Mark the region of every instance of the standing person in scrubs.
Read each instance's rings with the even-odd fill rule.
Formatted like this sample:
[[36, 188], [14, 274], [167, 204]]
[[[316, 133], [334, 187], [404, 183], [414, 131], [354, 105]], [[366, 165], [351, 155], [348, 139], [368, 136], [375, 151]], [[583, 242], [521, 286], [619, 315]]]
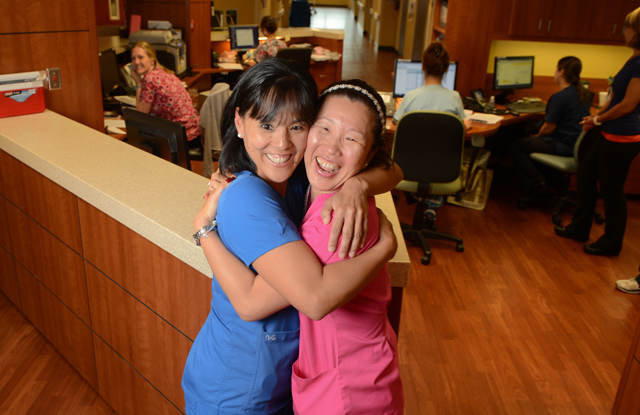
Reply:
[[[316, 106], [317, 90], [311, 76], [279, 60], [268, 60], [253, 67], [243, 74], [225, 108], [222, 125], [224, 147], [220, 161], [221, 170], [237, 175], [220, 199], [215, 228], [208, 199], [193, 220], [199, 241], [215, 275], [219, 265], [235, 274], [248, 269], [266, 279], [281, 278], [285, 291], [292, 290], [309, 305], [310, 313], [322, 314], [334, 309], [349, 299], [378, 273], [395, 252], [396, 242], [389, 222], [382, 220], [380, 241], [368, 251], [358, 257], [323, 267], [312, 251], [302, 240], [297, 229], [304, 215], [304, 197], [309, 184], [304, 175], [291, 176], [302, 160], [308, 132]], [[182, 382], [188, 414], [292, 414], [291, 389], [291, 366], [297, 358], [299, 335], [298, 313], [294, 308], [281, 305], [279, 311], [265, 313], [262, 319], [252, 322], [243, 322], [215, 277], [212, 284], [213, 297], [211, 312], [195, 341], [186, 363]], [[401, 171], [375, 169], [350, 179], [333, 203], [336, 212], [342, 211], [338, 206], [357, 206], [355, 222], [347, 216], [339, 250], [341, 256], [354, 255], [363, 242], [366, 196], [390, 190], [401, 178]], [[224, 244], [230, 252], [227, 257], [216, 253], [216, 243]], [[306, 287], [293, 284], [301, 275], [305, 275]], [[258, 304], [258, 308], [273, 310], [273, 304]], [[344, 221], [337, 212], [332, 222], [340, 224]], [[337, 249], [336, 242], [330, 242], [330, 249]]]
[[597, 115], [585, 117], [582, 123], [585, 130], [600, 126], [601, 134], [580, 164], [577, 174], [577, 205], [571, 223], [565, 227], [557, 225], [554, 230], [558, 236], [575, 240], [583, 243], [588, 241], [594, 217], [598, 195], [598, 185], [604, 203], [605, 223], [605, 232], [597, 241], [583, 246], [584, 252], [591, 255], [617, 256], [621, 251], [626, 228], [627, 208], [624, 187], [631, 164], [640, 151], [640, 7], [626, 16], [624, 35], [626, 45], [632, 49], [632, 55], [615, 77], [612, 86], [612, 93], [609, 103], [600, 110]]

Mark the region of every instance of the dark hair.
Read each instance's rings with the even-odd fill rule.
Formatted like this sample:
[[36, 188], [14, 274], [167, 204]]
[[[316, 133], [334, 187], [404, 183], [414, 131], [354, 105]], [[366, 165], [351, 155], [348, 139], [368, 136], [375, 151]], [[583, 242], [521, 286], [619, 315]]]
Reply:
[[272, 34], [276, 32], [278, 28], [277, 22], [276, 21], [273, 17], [269, 16], [264, 16], [261, 20], [260, 25], [260, 29], [266, 29], [269, 34]]
[[579, 58], [572, 56], [562, 57], [558, 62], [558, 70], [564, 70], [563, 74], [565, 81], [576, 88], [581, 102], [584, 103], [588, 103], [591, 98], [591, 95], [587, 89], [582, 86], [580, 78], [581, 68], [582, 70], [582, 64]]
[[317, 101], [317, 86], [308, 71], [302, 71], [292, 64], [280, 59], [271, 59], [253, 66], [242, 74], [224, 108], [221, 125], [221, 135], [223, 147], [219, 161], [219, 168], [222, 173], [236, 173], [246, 170], [256, 173], [256, 166], [246, 151], [243, 139], [239, 138], [235, 123], [236, 107], [240, 116], [244, 117], [245, 115], [264, 123], [269, 123], [289, 115], [308, 126], [312, 125]]
[[423, 53], [422, 60], [422, 65], [425, 75], [429, 75], [441, 78], [448, 70], [450, 60], [448, 52], [442, 43], [437, 41], [430, 44]]
[[[362, 80], [356, 79], [351, 79], [331, 83], [322, 93], [319, 99], [318, 106], [318, 110], [323, 106], [327, 98], [331, 96], [343, 96], [348, 98], [353, 102], [362, 102], [369, 110], [370, 116], [372, 120], [370, 131], [374, 140], [371, 149], [375, 153], [372, 159], [368, 164], [368, 167], [382, 167], [386, 169], [390, 168], [394, 165], [386, 150], [387, 149], [388, 139], [384, 133], [386, 108], [382, 97], [377, 93], [375, 89]], [[369, 93], [377, 102], [380, 108], [382, 115], [378, 110], [370, 97], [361, 91], [349, 87], [341, 88], [335, 88], [343, 85], [352, 85], [363, 89]]]
[[627, 45], [628, 46], [635, 49], [640, 49], [640, 8], [637, 8], [628, 14], [625, 19], [625, 26], [633, 29], [635, 33], [634, 37], [631, 40]]

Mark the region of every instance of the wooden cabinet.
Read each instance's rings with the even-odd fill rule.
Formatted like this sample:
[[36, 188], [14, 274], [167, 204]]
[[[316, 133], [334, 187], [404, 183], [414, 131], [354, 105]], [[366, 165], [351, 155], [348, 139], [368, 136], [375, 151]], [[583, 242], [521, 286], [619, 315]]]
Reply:
[[595, 2], [587, 7], [580, 8], [579, 13], [579, 23], [576, 33], [576, 39], [593, 40], [602, 40], [623, 41], [623, 34], [624, 21], [627, 14], [637, 8], [638, 4], [636, 0], [617, 0], [610, 2]]
[[581, 7], [580, 1], [574, 0], [567, 0], [563, 1], [547, 0], [534, 1], [528, 0], [514, 0], [511, 19], [510, 34], [513, 36], [536, 37], [541, 38], [574, 38], [578, 24], [578, 11]]

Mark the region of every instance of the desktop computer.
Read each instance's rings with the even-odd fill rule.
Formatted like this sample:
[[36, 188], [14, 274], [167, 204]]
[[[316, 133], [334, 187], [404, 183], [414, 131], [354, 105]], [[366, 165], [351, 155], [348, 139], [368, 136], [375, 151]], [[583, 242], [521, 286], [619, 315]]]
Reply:
[[510, 110], [522, 113], [531, 113], [544, 112], [546, 108], [545, 104], [539, 100], [526, 101], [522, 101], [510, 103], [506, 97], [514, 93], [515, 89], [528, 89], [533, 87], [534, 60], [534, 56], [513, 56], [511, 57], [495, 57], [495, 63], [493, 88], [502, 92], [496, 98], [496, 102], [504, 105]]

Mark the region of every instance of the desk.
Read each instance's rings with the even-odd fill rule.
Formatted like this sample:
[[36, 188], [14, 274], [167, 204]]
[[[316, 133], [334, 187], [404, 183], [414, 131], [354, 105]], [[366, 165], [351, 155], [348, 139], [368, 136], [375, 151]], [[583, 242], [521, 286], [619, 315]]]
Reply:
[[[522, 114], [519, 116], [514, 116], [510, 114], [502, 115], [505, 118], [496, 124], [488, 124], [473, 122], [471, 128], [466, 131], [465, 137], [469, 139], [474, 135], [480, 135], [485, 137], [489, 137], [497, 133], [497, 132], [501, 126], [514, 124], [522, 122], [541, 120], [544, 119], [544, 113], [532, 113], [528, 114]], [[386, 119], [386, 133], [392, 137], [395, 133], [397, 124], [393, 123], [391, 116]], [[396, 107], [399, 105], [399, 102]]]

